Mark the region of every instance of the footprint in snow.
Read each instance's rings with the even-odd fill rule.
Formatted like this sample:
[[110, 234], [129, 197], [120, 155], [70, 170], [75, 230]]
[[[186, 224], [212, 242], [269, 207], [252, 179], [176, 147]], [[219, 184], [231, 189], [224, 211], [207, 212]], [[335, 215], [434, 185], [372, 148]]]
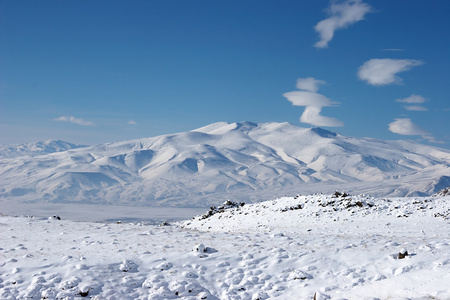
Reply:
[[196, 278], [200, 277], [196, 274], [192, 272], [186, 271], [188, 272], [183, 272], [183, 276], [187, 278]]
[[169, 262], [164, 262], [160, 264], [157, 267], [157, 269], [161, 270], [159, 271], [164, 271], [169, 269], [173, 267], [173, 264]]
[[227, 277], [226, 282], [227, 283], [230, 285], [235, 285], [240, 284], [244, 277], [244, 275], [241, 269], [237, 269], [236, 272], [232, 272], [227, 274], [226, 277]]
[[224, 261], [222, 262], [220, 262], [216, 264], [216, 267], [220, 268], [230, 266], [230, 264], [228, 262]]

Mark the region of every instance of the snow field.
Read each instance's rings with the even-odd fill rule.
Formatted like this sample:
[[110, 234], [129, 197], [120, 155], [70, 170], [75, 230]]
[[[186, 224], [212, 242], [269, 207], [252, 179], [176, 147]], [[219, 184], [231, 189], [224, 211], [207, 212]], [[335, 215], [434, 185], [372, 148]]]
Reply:
[[[210, 213], [168, 226], [158, 226], [141, 223], [99, 223], [4, 216], [0, 219], [0, 299], [184, 299], [314, 299], [383, 299], [450, 299], [450, 229], [448, 197], [378, 199], [364, 196], [345, 196], [341, 194], [288, 197], [244, 206], [230, 202], [222, 208], [218, 207]], [[409, 252], [405, 258], [399, 259], [399, 252]]]
[[[96, 299], [257, 299], [265, 299], [269, 296], [282, 296], [285, 289], [281, 279], [270, 274], [281, 268], [280, 264], [288, 257], [281, 248], [266, 250], [275, 255], [273, 258], [261, 253], [266, 251], [264, 246], [257, 245], [265, 243], [265, 237], [253, 238], [247, 235], [240, 236], [208, 234], [185, 230], [174, 227], [160, 227], [137, 224], [112, 224], [78, 223], [69, 221], [28, 219], [4, 217], [2, 221], [2, 240], [7, 241], [1, 251], [6, 260], [1, 262], [0, 299], [75, 299], [87, 295]], [[202, 242], [208, 245], [205, 249], [197, 246]], [[288, 268], [286, 262], [282, 268]]]

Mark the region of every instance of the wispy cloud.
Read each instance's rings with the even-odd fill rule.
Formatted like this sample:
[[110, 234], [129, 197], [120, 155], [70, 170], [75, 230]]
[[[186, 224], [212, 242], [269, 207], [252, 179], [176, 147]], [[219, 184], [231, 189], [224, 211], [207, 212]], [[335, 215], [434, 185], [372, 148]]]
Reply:
[[133, 120], [130, 120], [126, 123], [129, 125], [137, 125], [137, 122]]
[[76, 118], [72, 116], [60, 116], [62, 117], [55, 118], [54, 121], [67, 122], [85, 126], [95, 126], [95, 123], [80, 118]]
[[403, 135], [416, 136], [414, 135], [421, 136], [428, 141], [438, 143], [432, 134], [423, 129], [411, 121], [411, 119], [407, 118], [400, 118], [396, 119], [388, 125], [389, 127], [389, 131], [390, 131], [397, 134]]
[[314, 125], [312, 126], [335, 127], [344, 126], [344, 123], [335, 118], [320, 115], [322, 107], [336, 106], [339, 102], [333, 102], [325, 96], [317, 93], [319, 83], [324, 85], [325, 81], [319, 80], [309, 77], [304, 79], [301, 78], [297, 80], [297, 87], [305, 90], [301, 91], [295, 91], [282, 94], [286, 98], [295, 106], [305, 106], [305, 109], [300, 118], [300, 122]]
[[404, 59], [371, 59], [363, 64], [358, 71], [358, 77], [362, 80], [366, 81], [372, 85], [386, 85], [396, 83], [400, 83], [402, 79], [395, 74], [406, 71], [410, 69], [415, 66], [421, 65], [424, 63], [420, 60]]
[[371, 7], [368, 4], [364, 3], [360, 0], [349, 0], [339, 3], [332, 1], [328, 9], [329, 18], [323, 20], [316, 24], [315, 29], [320, 35], [320, 40], [314, 46], [318, 48], [326, 48], [328, 44], [332, 39], [336, 30], [348, 27], [350, 25], [356, 22], [363, 20], [366, 14], [371, 11]]
[[[420, 95], [412, 94], [411, 96], [404, 98], [394, 100], [397, 102], [412, 104], [420, 104], [424, 103], [428, 101], [429, 100]], [[413, 111], [425, 111], [429, 110], [425, 107], [420, 105], [406, 105], [405, 108], [406, 110]]]
[[417, 104], [424, 103], [428, 101], [429, 100], [420, 95], [412, 94], [411, 96], [404, 98], [394, 100], [397, 102], [413, 104]]
[[427, 111], [429, 110], [425, 107], [416, 105], [413, 105], [409, 106], [405, 106], [405, 109], [411, 111]]

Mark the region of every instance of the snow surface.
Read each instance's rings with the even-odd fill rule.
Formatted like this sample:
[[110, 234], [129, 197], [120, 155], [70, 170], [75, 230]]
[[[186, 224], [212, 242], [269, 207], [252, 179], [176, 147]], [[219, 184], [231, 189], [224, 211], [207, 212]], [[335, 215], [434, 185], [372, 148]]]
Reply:
[[[336, 193], [329, 195], [321, 194], [280, 198], [255, 204], [243, 204], [229, 201], [192, 219], [159, 226], [140, 223], [108, 222], [98, 223], [66, 221], [66, 216], [44, 218], [0, 216], [0, 299], [80, 299], [85, 297], [93, 299], [254, 299], [426, 299], [450, 299], [450, 201], [448, 196], [397, 198], [377, 198]], [[402, 259], [398, 258], [400, 252], [409, 254]]]
[[450, 185], [450, 151], [404, 141], [387, 141], [364, 138], [352, 138], [319, 128], [301, 128], [288, 123], [226, 123], [222, 122], [209, 125], [192, 131], [149, 138], [82, 147], [62, 142], [0, 148], [0, 202], [9, 203], [70, 203], [132, 205], [149, 206], [206, 207], [219, 204], [230, 198], [246, 202], [268, 200], [288, 194], [321, 192], [332, 192], [337, 189], [344, 189], [355, 194], [363, 192], [378, 196], [421, 196], [430, 195]]
[[78, 145], [58, 140], [49, 140], [41, 142], [13, 145], [0, 145], [0, 158], [12, 158], [24, 156], [35, 156], [48, 154], [57, 152], [61, 152], [82, 147], [87, 147], [82, 145]]

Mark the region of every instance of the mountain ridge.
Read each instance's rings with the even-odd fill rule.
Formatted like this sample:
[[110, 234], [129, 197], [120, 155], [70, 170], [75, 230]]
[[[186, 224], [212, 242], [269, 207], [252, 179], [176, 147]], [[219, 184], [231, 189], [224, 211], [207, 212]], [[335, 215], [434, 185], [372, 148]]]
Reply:
[[64, 141], [60, 140], [47, 140], [43, 141], [39, 141], [34, 143], [30, 143], [10, 145], [0, 145], [0, 158], [13, 158], [23, 156], [35, 156], [48, 154], [57, 152], [61, 152], [73, 149], [79, 148], [86, 147], [85, 145], [79, 145]]
[[398, 196], [429, 195], [438, 191], [447, 183], [450, 172], [450, 151], [404, 141], [387, 141], [368, 138], [351, 138], [320, 128], [302, 128], [288, 123], [218, 122], [191, 131], [97, 145], [72, 148], [45, 154], [0, 158], [0, 199], [7, 201], [35, 201], [148, 205], [201, 206], [220, 203], [229, 198], [241, 201], [257, 201], [261, 196], [268, 197], [309, 192], [330, 192], [336, 189], [346, 189], [353, 192], [371, 193], [375, 196]]

